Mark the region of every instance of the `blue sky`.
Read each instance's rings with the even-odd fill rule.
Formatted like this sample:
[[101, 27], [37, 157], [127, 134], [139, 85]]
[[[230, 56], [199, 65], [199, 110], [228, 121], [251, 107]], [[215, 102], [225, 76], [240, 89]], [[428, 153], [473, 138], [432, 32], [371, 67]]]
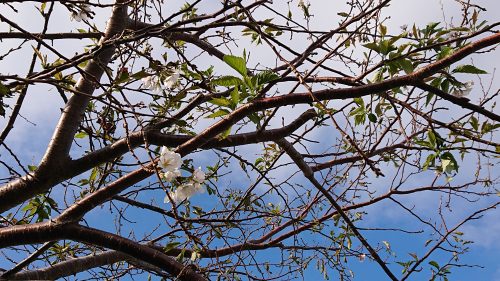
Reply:
[[[18, 157], [24, 165], [36, 165], [41, 158], [57, 121], [62, 104], [56, 92], [39, 86], [35, 91], [31, 91], [21, 113], [31, 121], [20, 120], [9, 136], [8, 143], [10, 148], [19, 152]], [[493, 210], [482, 219], [469, 223], [463, 227], [464, 237], [476, 241], [470, 247], [470, 253], [461, 256], [460, 262], [470, 264], [479, 264], [485, 268], [455, 268], [449, 280], [500, 280], [500, 264], [498, 258], [500, 233], [499, 210]], [[392, 6], [386, 10], [386, 16], [391, 16], [385, 23], [389, 29], [399, 29], [403, 24], [422, 26], [432, 21], [458, 20], [460, 11], [454, 1], [448, 0], [439, 1], [435, 0], [413, 1], [395, 0]], [[381, 231], [362, 231], [372, 245], [384, 247], [382, 241], [389, 241], [391, 250], [398, 253], [396, 260], [409, 260], [408, 252], [424, 252], [423, 245], [428, 238], [428, 232], [424, 235], [411, 235]], [[393, 203], [386, 202], [379, 205], [367, 208], [368, 214], [359, 226], [387, 228], [400, 228], [417, 230], [421, 228], [415, 228], [412, 219]], [[168, 229], [161, 217], [135, 210], [130, 212], [128, 218], [137, 223], [123, 226], [122, 233], [134, 232], [143, 233], [160, 226], [156, 234]], [[326, 29], [339, 19], [332, 20], [332, 10], [338, 12], [340, 4], [333, 1], [312, 1], [311, 9], [314, 16], [311, 28]], [[362, 263], [355, 256], [349, 264], [355, 272], [355, 280], [384, 280], [385, 276], [376, 263], [367, 259]], [[434, 216], [436, 207], [442, 198], [431, 193], [424, 193], [407, 200], [423, 216]], [[13, 55], [0, 62], [0, 72], [25, 74], [27, 65], [17, 63], [19, 57], [31, 56], [31, 47], [27, 46]], [[87, 220], [102, 229], [114, 232], [116, 227], [109, 213], [109, 203], [102, 208], [98, 208], [86, 216]], [[500, 54], [498, 50], [487, 55], [475, 56], [465, 59], [492, 73], [500, 64]], [[241, 48], [232, 50], [235, 55], [241, 55], [244, 47], [250, 54], [250, 65], [256, 65], [261, 62], [274, 61], [268, 52], [264, 52], [258, 47], [241, 44]], [[472, 205], [493, 203], [497, 198], [472, 204], [458, 201], [452, 211], [445, 213], [451, 221], [457, 221], [468, 214]], [[234, 173], [222, 179], [219, 185], [234, 188], [246, 187], [254, 179], [248, 179], [241, 173]], [[488, 9], [483, 15], [484, 19], [494, 22], [499, 20], [497, 12], [500, 7], [499, 1], [476, 1]], [[209, 152], [190, 155], [195, 167], [213, 165], [214, 153]], [[434, 260], [441, 264], [450, 256], [437, 252], [432, 258], [423, 263], [428, 267], [411, 280], [424, 280], [429, 278], [428, 262]], [[80, 50], [85, 43], [76, 40], [55, 46], [68, 56]], [[18, 17], [20, 25], [30, 30], [38, 31], [40, 23], [30, 17]], [[208, 200], [207, 193], [193, 197], [191, 204], [209, 207], [218, 203], [214, 200]], [[241, 148], [241, 152], [255, 160], [261, 152], [261, 146], [254, 145]], [[168, 205], [163, 203], [163, 194], [157, 193], [144, 198], [145, 202], [155, 201], [157, 205], [169, 209]], [[312, 134], [317, 139], [334, 141], [334, 137], [327, 128]], [[321, 276], [311, 265], [304, 275], [304, 280], [315, 280]], [[371, 184], [380, 186], [382, 192], [387, 190], [388, 182], [384, 179], [371, 179]], [[273, 177], [277, 180], [289, 177], [289, 171], [285, 168], [274, 172]], [[209, 66], [214, 63], [208, 56], [202, 56], [196, 61], [201, 65]], [[464, 173], [468, 172], [475, 160], [470, 158], [461, 163]], [[430, 171], [425, 178], [413, 179], [415, 184], [432, 180], [434, 175]], [[215, 63], [216, 71], [220, 73], [229, 72], [229, 68], [223, 64]], [[0, 148], [0, 156], [11, 164], [13, 160], [7, 153], [4, 148]], [[97, 23], [103, 25], [107, 11], [96, 14]], [[293, 40], [294, 48], [301, 49], [309, 42]], [[52, 24], [53, 31], [65, 30], [67, 24]], [[288, 121], [295, 116], [283, 111], [278, 115]], [[9, 41], [4, 41], [0, 46], [2, 52], [9, 48]], [[262, 253], [264, 257], [279, 258], [278, 253]], [[496, 78], [492, 83], [492, 89], [500, 88], [500, 81]], [[299, 183], [307, 185], [299, 174], [292, 179]], [[197, 128], [205, 127], [211, 120], [201, 120]], [[75, 149], [72, 153], [75, 157], [82, 154], [84, 149]], [[55, 14], [67, 18], [65, 10], [58, 10]], [[397, 265], [390, 265], [394, 272], [399, 273], [401, 267]], [[7, 262], [0, 257], [0, 267], [8, 267]], [[336, 273], [330, 269], [329, 274], [332, 280], [336, 280]], [[469, 174], [457, 175], [456, 180], [470, 176]], [[5, 170], [0, 170], [0, 179], [6, 176]], [[500, 177], [500, 172], [494, 171], [492, 177]], [[260, 186], [258, 190], [262, 192], [266, 191], [266, 186]], [[0, 22], [0, 30], [4, 31], [6, 25]], [[5, 119], [0, 119], [0, 127], [4, 127]], [[313, 150], [323, 150], [323, 147], [309, 147]], [[300, 107], [295, 107], [294, 113], [301, 112]], [[78, 23], [71, 22], [74, 28], [78, 28]], [[280, 122], [270, 124], [277, 128]], [[56, 189], [54, 193], [62, 195], [61, 191]], [[491, 80], [491, 76], [487, 76], [485, 81]], [[145, 182], [155, 181], [153, 177]]]

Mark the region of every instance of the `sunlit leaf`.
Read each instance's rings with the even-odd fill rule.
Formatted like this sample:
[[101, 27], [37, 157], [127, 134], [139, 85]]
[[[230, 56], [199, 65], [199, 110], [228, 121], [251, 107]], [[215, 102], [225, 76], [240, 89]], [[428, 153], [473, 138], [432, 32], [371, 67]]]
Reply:
[[462, 73], [479, 74], [485, 74], [489, 73], [472, 65], [461, 65], [459, 66], [458, 66], [451, 72], [456, 73]]
[[231, 55], [225, 55], [223, 58], [224, 62], [225, 62], [243, 76], [247, 76], [247, 71], [246, 62], [244, 58]]

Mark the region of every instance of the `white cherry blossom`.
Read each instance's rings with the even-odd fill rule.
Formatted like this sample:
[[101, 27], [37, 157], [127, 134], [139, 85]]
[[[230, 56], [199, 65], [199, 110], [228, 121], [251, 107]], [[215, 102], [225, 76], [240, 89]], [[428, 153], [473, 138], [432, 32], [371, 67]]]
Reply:
[[144, 87], [149, 89], [150, 88], [152, 87], [153, 83], [153, 78], [152, 76], [148, 76], [141, 79], [141, 80]]
[[181, 156], [177, 153], [168, 149], [167, 147], [163, 146], [161, 150], [159, 161], [159, 165], [167, 172], [174, 172], [179, 169], [182, 163]]
[[164, 87], [167, 88], [171, 89], [172, 88], [176, 85], [180, 77], [180, 69], [176, 69], [172, 74], [172, 75], [166, 78], [163, 82]]
[[156, 93], [161, 91], [162, 90], [160, 81], [159, 80], [157, 76], [151, 75], [152, 76], [148, 76], [141, 79], [142, 82], [144, 87], [148, 89], [152, 90]]
[[198, 169], [194, 170], [193, 175], [193, 181], [200, 184], [204, 182], [206, 177], [205, 173], [201, 170], [201, 167], [198, 167]]
[[473, 87], [474, 83], [473, 81], [468, 81], [463, 84], [463, 87], [454, 89], [452, 92], [453, 95], [459, 97], [464, 97], [469, 95]]
[[174, 192], [170, 192], [165, 198], [164, 202], [166, 203], [170, 202], [169, 195], [174, 203], [179, 203], [189, 198], [198, 193], [203, 193], [204, 191], [202, 187], [201, 188], [201, 184], [193, 182], [189, 182], [189, 183], [179, 186]]
[[88, 16], [91, 11], [89, 5], [85, 4], [83, 4], [82, 6], [81, 4], [80, 10], [77, 12], [72, 12], [70, 19], [79, 22], [83, 20], [87, 20], [88, 18]]
[[181, 173], [179, 169], [177, 169], [173, 171], [168, 171], [162, 174], [162, 177], [165, 181], [170, 182], [176, 178], [181, 176]]

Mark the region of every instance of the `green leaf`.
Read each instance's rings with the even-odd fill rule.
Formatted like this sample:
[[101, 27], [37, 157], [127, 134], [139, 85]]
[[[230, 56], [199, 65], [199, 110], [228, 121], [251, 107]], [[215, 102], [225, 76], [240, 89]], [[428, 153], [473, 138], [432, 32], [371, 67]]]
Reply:
[[443, 159], [445, 160], [442, 160], [441, 166], [442, 170], [446, 172], [450, 171], [451, 172], [449, 169], [450, 165], [449, 165], [451, 162], [451, 160], [447, 159]]
[[481, 133], [484, 134], [491, 132], [500, 127], [500, 123], [496, 124], [491, 124], [486, 121], [486, 122], [483, 123], [481, 129]]
[[402, 59], [397, 61], [400, 66], [402, 70], [403, 69], [407, 75], [413, 72], [414, 68], [414, 67], [411, 61], [407, 59]]
[[432, 146], [432, 148], [436, 148], [436, 137], [433, 131], [432, 130], [428, 130], [428, 138], [429, 142]]
[[241, 84], [242, 82], [243, 81], [239, 78], [234, 76], [227, 75], [229, 76], [222, 76], [216, 79], [212, 80], [212, 84], [220, 86], [230, 87], [231, 86], [237, 86]]
[[428, 263], [438, 269], [440, 268], [438, 263], [435, 261], [431, 261]]
[[440, 159], [441, 157], [441, 166], [444, 172], [449, 173], [450, 173], [454, 170], [458, 172], [458, 168], [459, 168], [458, 164], [453, 155], [449, 152], [444, 152], [446, 153], [441, 154]]
[[259, 124], [260, 120], [260, 118], [258, 114], [254, 113], [250, 114], [247, 116], [253, 123], [258, 124]]
[[358, 107], [356, 108], [350, 112], [349, 116], [365, 115], [364, 114], [365, 110], [364, 107]]
[[427, 158], [425, 162], [422, 167], [424, 171], [428, 169], [430, 166], [434, 166], [434, 162], [436, 155], [434, 154], [430, 154]]
[[175, 248], [181, 244], [180, 242], [171, 242], [169, 243], [165, 246], [163, 250], [165, 252], [163, 253], [167, 253], [171, 250]]
[[76, 134], [75, 133], [75, 138], [82, 139], [80, 138], [85, 138], [85, 137], [89, 135], [85, 132], [83, 131], [82, 131], [80, 132]]
[[5, 96], [9, 96], [11, 93], [10, 89], [6, 86], [0, 81], [0, 98]]
[[233, 90], [232, 92], [231, 90], [230, 97], [231, 95], [231, 100], [234, 106], [236, 107], [236, 106], [240, 101], [240, 96], [238, 88], [235, 87]]
[[35, 52], [38, 57], [42, 63], [43, 66], [46, 62], [46, 57], [44, 57], [42, 53], [39, 51], [40, 50], [32, 46], [32, 48]]
[[435, 95], [436, 94], [434, 94], [430, 92], [428, 92], [426, 98], [426, 106], [429, 105], [429, 104], [432, 100]]
[[380, 48], [378, 44], [374, 42], [372, 42], [370, 43], [364, 44], [363, 46], [374, 51], [378, 53], [380, 53]]
[[134, 79], [138, 80], [146, 77], [150, 75], [145, 71], [143, 70], [140, 71], [131, 75], [130, 77], [132, 77]]
[[360, 114], [356, 115], [354, 119], [355, 119], [355, 125], [357, 125], [364, 124], [366, 120], [366, 115], [364, 114]]
[[279, 76], [275, 73], [272, 71], [267, 70], [262, 72], [261, 72], [256, 75], [258, 85], [263, 85], [272, 81], [279, 79]]
[[438, 54], [437, 58], [438, 60], [441, 59], [445, 58], [452, 54], [454, 51], [455, 50], [451, 47], [447, 46], [443, 46]]
[[479, 127], [478, 119], [476, 117], [472, 116], [471, 115], [470, 122], [470, 123], [473, 129], [477, 131], [478, 131]]
[[119, 77], [115, 80], [115, 84], [121, 84], [125, 82], [128, 82], [129, 80], [130, 75], [127, 70], [123, 70], [119, 72]]
[[433, 149], [434, 147], [427, 141], [423, 140], [415, 139], [415, 144], [417, 144], [421, 146], [427, 147]]
[[379, 30], [381, 35], [384, 36], [387, 34], [387, 27], [382, 24], [379, 24]]
[[363, 107], [364, 109], [365, 105], [364, 101], [363, 99], [358, 97], [359, 98], [354, 98], [353, 101], [361, 107]]
[[37, 166], [35, 165], [28, 165], [28, 169], [30, 172], [34, 172], [37, 168]]
[[210, 103], [221, 106], [225, 107], [229, 107], [231, 106], [231, 102], [229, 100], [222, 98], [214, 98], [208, 102], [210, 102]]
[[182, 249], [178, 256], [176, 256], [176, 260], [180, 262], [182, 262], [183, 259], [185, 254], [185, 249]]
[[225, 55], [223, 58], [224, 62], [225, 62], [243, 76], [247, 76], [247, 71], [246, 62], [244, 58], [231, 55]]
[[91, 172], [90, 176], [89, 177], [89, 181], [95, 181], [97, 177], [98, 173], [99, 172], [97, 167], [94, 167]]
[[451, 72], [456, 73], [463, 73], [480, 74], [485, 74], [489, 73], [472, 65], [461, 65], [459, 66], [458, 66]]
[[393, 46], [393, 41], [389, 40], [382, 40], [379, 45], [380, 45], [379, 49], [381, 54], [386, 55], [390, 52], [397, 49], [397, 48]]
[[220, 117], [226, 115], [230, 113], [229, 111], [224, 109], [221, 109], [207, 116], [207, 118], [213, 118]]
[[371, 122], [375, 123], [377, 122], [377, 118], [375, 114], [371, 113], [368, 114], [368, 118]]

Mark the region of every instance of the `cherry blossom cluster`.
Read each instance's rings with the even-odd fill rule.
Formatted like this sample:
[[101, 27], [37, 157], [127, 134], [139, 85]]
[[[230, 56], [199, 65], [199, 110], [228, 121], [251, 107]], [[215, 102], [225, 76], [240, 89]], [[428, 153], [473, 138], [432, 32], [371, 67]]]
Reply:
[[168, 89], [172, 89], [177, 83], [180, 77], [180, 69], [176, 69], [171, 75], [162, 80], [160, 76], [158, 75], [152, 75], [145, 77], [141, 79], [144, 87], [148, 89], [152, 90], [156, 93], [161, 91], [163, 87]]
[[70, 17], [70, 19], [79, 22], [83, 20], [88, 20], [88, 16], [91, 12], [90, 6], [86, 4], [82, 4], [80, 7], [80, 10], [77, 12], [73, 11]]
[[459, 97], [463, 97], [468, 96], [473, 88], [474, 84], [474, 82], [472, 81], [468, 81], [464, 83], [463, 82], [463, 86], [459, 88], [455, 88], [452, 92], [453, 95]]
[[[204, 189], [202, 185], [206, 178], [205, 174], [199, 166], [192, 174], [188, 182], [178, 186], [175, 191], [169, 193], [165, 198], [165, 203], [169, 202], [171, 198], [175, 203], [179, 203], [198, 193], [203, 193]], [[163, 146], [160, 153], [159, 164], [163, 171], [161, 175], [162, 179], [168, 182], [171, 182], [181, 176], [180, 168], [182, 164], [182, 160], [180, 154], [170, 150], [167, 147]]]

